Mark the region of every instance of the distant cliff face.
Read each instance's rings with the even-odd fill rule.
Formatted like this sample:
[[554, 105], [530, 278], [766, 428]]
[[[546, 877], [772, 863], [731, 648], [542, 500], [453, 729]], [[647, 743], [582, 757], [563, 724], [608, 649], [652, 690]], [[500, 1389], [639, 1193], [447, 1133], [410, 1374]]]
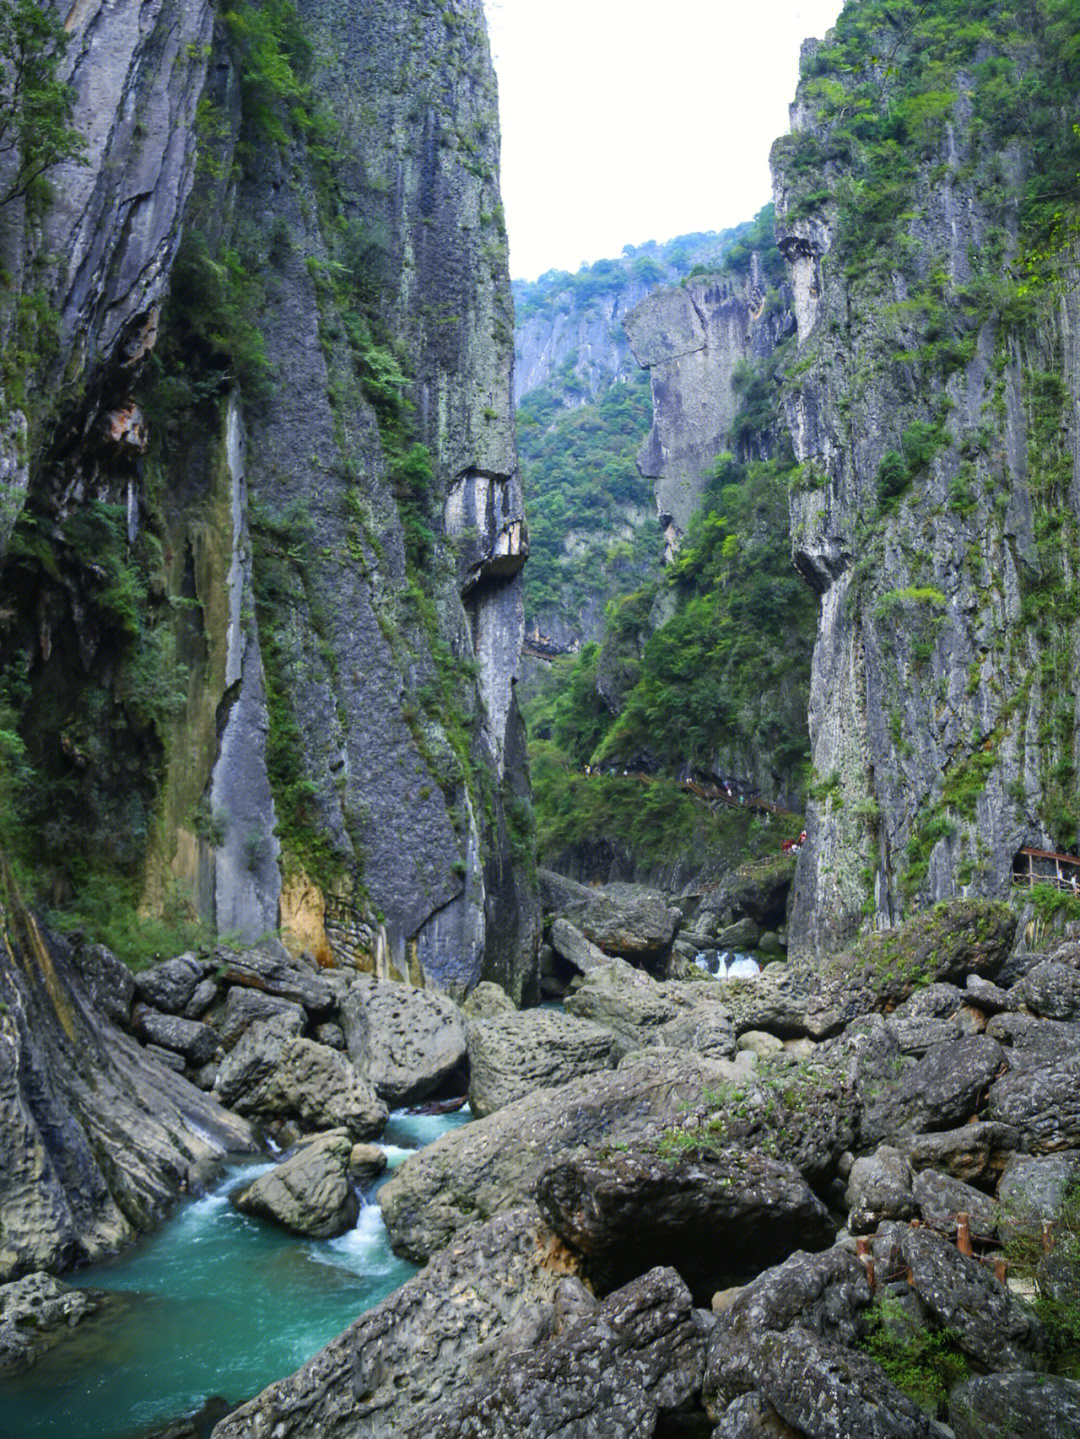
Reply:
[[[461, 992], [485, 976], [520, 994], [532, 982], [536, 937], [527, 777], [513, 690], [522, 633], [521, 569], [528, 551], [511, 418], [512, 312], [499, 198], [497, 104], [480, 0], [338, 7], [316, 0], [240, 6], [216, 21], [209, 5], [88, 3], [72, 11], [67, 64], [89, 164], [54, 172], [54, 202], [34, 215], [0, 214], [4, 260], [57, 316], [55, 340], [4, 395], [6, 449], [0, 472], [19, 517], [5, 563], [5, 588], [18, 594], [1, 648], [6, 718], [21, 738], [33, 776], [12, 805], [43, 836], [32, 861], [56, 901], [84, 914], [84, 895], [104, 892], [159, 916], [192, 908], [214, 928], [250, 939], [282, 924], [289, 942]], [[7, 312], [5, 341], [26, 318]]]
[[1019, 848], [1075, 849], [1078, 838], [1078, 691], [1077, 570], [1080, 506], [1077, 274], [1062, 205], [1074, 206], [1077, 142], [1061, 106], [1079, 78], [1067, 45], [1069, 8], [1053, 5], [1031, 26], [993, 4], [977, 5], [954, 31], [937, 4], [900, 32], [886, 6], [851, 6], [823, 45], [807, 45], [791, 134], [774, 149], [778, 241], [789, 263], [798, 325], [799, 355], [788, 371], [785, 409], [803, 477], [791, 500], [795, 563], [822, 598], [809, 706], [815, 781], [791, 915], [792, 945], [810, 955], [834, 949], [861, 924], [890, 925], [911, 910], [953, 894], [1004, 894]]

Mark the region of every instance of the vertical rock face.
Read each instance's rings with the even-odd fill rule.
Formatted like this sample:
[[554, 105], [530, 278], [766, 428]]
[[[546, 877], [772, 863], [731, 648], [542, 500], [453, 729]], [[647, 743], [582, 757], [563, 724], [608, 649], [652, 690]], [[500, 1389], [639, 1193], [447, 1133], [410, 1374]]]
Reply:
[[[1077, 843], [1077, 634], [1074, 619], [1080, 475], [1077, 422], [1077, 275], [1064, 250], [1036, 240], [1039, 173], [1072, 143], [1046, 98], [1061, 69], [1040, 32], [1012, 32], [991, 15], [976, 54], [970, 37], [945, 50], [932, 6], [905, 38], [879, 8], [863, 17], [845, 14], [823, 45], [808, 41], [791, 134], [773, 148], [778, 240], [789, 266], [800, 348], [785, 391], [788, 423], [803, 477], [790, 502], [794, 562], [822, 599], [809, 706], [815, 780], [791, 914], [792, 945], [807, 956], [832, 950], [864, 922], [887, 927], [907, 912], [954, 894], [1004, 895], [1018, 848], [1070, 849]], [[1051, 282], [1018, 284], [1025, 253], [1050, 248]], [[994, 64], [1005, 64], [1013, 78], [997, 107], [987, 87]], [[1021, 96], [1025, 84], [1047, 105], [1033, 132]], [[943, 68], [930, 94], [920, 56], [937, 54]], [[889, 74], [873, 77], [870, 54], [895, 54]]]
[[637, 459], [643, 474], [656, 480], [655, 491], [669, 557], [673, 555], [703, 494], [706, 474], [719, 452], [732, 446], [731, 431], [740, 404], [734, 383], [736, 366], [752, 358], [766, 359], [792, 328], [791, 316], [783, 300], [777, 305], [768, 304], [768, 287], [757, 256], [753, 255], [748, 275], [740, 278], [703, 277], [689, 280], [683, 288], [656, 290], [627, 315], [625, 325], [635, 359], [650, 372], [654, 411], [653, 428]]
[[[68, 67], [89, 164], [58, 171], [42, 234], [2, 217], [18, 268], [45, 255], [60, 342], [31, 378], [57, 418], [21, 445], [22, 413], [7, 407], [0, 474], [12, 511], [28, 496], [6, 569], [22, 596], [0, 663], [30, 686], [15, 715], [47, 804], [75, 792], [74, 828], [91, 831], [99, 853], [154, 912], [187, 902], [217, 928], [251, 939], [285, 922], [326, 960], [341, 932], [362, 936], [351, 960], [460, 992], [487, 976], [522, 994], [535, 972], [536, 904], [529, 868], [528, 778], [513, 692], [522, 632], [521, 569], [528, 551], [511, 418], [512, 316], [499, 197], [496, 97], [480, 0], [339, 5], [310, 0], [262, 14], [246, 5], [215, 21], [210, 5], [83, 3], [70, 13]], [[80, 540], [85, 513], [104, 527], [134, 601], [123, 613]], [[79, 881], [50, 850], [46, 870], [54, 891], [77, 902]], [[98, 730], [84, 743], [75, 710], [96, 715]], [[138, 810], [116, 846], [123, 808]]]

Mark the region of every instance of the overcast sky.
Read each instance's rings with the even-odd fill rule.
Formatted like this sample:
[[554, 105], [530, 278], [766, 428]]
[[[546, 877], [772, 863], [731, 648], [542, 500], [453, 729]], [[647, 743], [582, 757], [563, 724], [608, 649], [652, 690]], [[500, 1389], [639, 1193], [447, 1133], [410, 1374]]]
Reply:
[[772, 140], [788, 129], [788, 105], [794, 97], [800, 44], [808, 36], [822, 37], [842, 8], [841, 0], [566, 0], [485, 0], [499, 89], [502, 136], [502, 182], [513, 278], [533, 279], [550, 268], [576, 270], [582, 262], [620, 255], [624, 246], [701, 230], [719, 230], [750, 218], [771, 196], [767, 159]]

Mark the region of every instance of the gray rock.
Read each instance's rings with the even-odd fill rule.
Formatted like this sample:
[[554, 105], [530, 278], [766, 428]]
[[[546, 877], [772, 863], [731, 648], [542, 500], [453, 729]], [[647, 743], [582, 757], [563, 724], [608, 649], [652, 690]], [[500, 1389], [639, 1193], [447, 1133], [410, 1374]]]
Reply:
[[614, 1033], [596, 1024], [569, 1014], [545, 1010], [531, 1010], [519, 1012], [500, 1012], [493, 1018], [468, 1024], [469, 1105], [478, 1119], [538, 1089], [560, 1085], [583, 1075], [613, 1068], [618, 1058]]
[[177, 1074], [184, 1074], [187, 1068], [187, 1063], [182, 1055], [173, 1050], [152, 1044], [147, 1044], [144, 1051], [159, 1064], [163, 1065]]
[[101, 1013], [114, 1023], [126, 1028], [135, 994], [134, 975], [106, 946], [84, 940], [72, 944], [71, 956], [80, 981], [91, 1001]]
[[917, 1206], [912, 1190], [912, 1172], [910, 1164], [899, 1150], [883, 1144], [873, 1156], [856, 1159], [851, 1167], [846, 1197], [850, 1210], [848, 1229], [853, 1234], [860, 1235], [874, 1232], [882, 1221], [908, 1219], [915, 1215]]
[[1044, 1219], [1057, 1219], [1067, 1189], [1080, 1175], [1080, 1154], [1066, 1153], [1039, 1158], [1017, 1157], [1010, 1162], [1002, 1175], [998, 1188], [998, 1198], [1006, 1223], [1038, 1228]]
[[136, 993], [143, 1002], [165, 1013], [180, 1015], [190, 1000], [196, 987], [207, 973], [208, 965], [194, 955], [188, 954], [160, 963], [135, 975], [134, 982]]
[[[915, 990], [904, 1002], [897, 1006], [891, 1018], [898, 1020], [929, 1019], [946, 1020], [954, 1016], [965, 1002], [966, 994], [958, 985], [952, 983], [936, 982]], [[973, 975], [968, 980], [979, 978]]]
[[890, 1137], [919, 1132], [949, 1129], [973, 1117], [987, 1090], [1005, 1064], [1005, 1054], [998, 1042], [985, 1035], [974, 1035], [932, 1047], [917, 1064], [904, 1069], [896, 1086], [867, 1107], [863, 1134]]
[[740, 1034], [737, 1043], [738, 1051], [748, 1050], [761, 1058], [774, 1058], [785, 1052], [784, 1042], [775, 1036], [763, 1031], [749, 1030]]
[[905, 1266], [911, 1271], [910, 1285], [938, 1326], [949, 1329], [959, 1347], [983, 1368], [991, 1370], [1028, 1369], [1041, 1366], [1047, 1343], [1041, 1324], [1030, 1309], [997, 1280], [986, 1266], [960, 1253], [955, 1244], [928, 1229], [885, 1224], [873, 1240], [874, 1259], [882, 1276]]
[[219, 947], [215, 956], [221, 979], [229, 985], [246, 987], [302, 1006], [311, 1016], [326, 1016], [335, 1006], [336, 1000], [334, 986], [313, 968], [299, 960], [293, 960], [287, 954], [254, 949], [240, 953]]
[[463, 1226], [526, 1202], [544, 1165], [577, 1145], [634, 1141], [686, 1120], [688, 1105], [700, 1100], [703, 1091], [724, 1082], [716, 1066], [692, 1053], [666, 1050], [642, 1056], [630, 1067], [586, 1076], [554, 1090], [542, 1091], [516, 1101], [485, 1118], [446, 1134], [402, 1163], [378, 1193], [394, 1250], [420, 1260], [446, 1245]]
[[347, 1434], [356, 1439], [389, 1439], [426, 1432], [415, 1424], [421, 1410], [466, 1390], [482, 1376], [477, 1371], [476, 1352], [508, 1329], [522, 1312], [537, 1304], [553, 1307], [559, 1284], [572, 1272], [531, 1208], [508, 1213], [474, 1229], [437, 1255], [421, 1273], [365, 1313], [293, 1375], [274, 1383], [217, 1425], [212, 1439], [249, 1439], [252, 1434], [273, 1434], [276, 1439], [318, 1439]]
[[147, 1042], [183, 1055], [190, 1065], [199, 1066], [212, 1061], [219, 1048], [219, 1035], [210, 1026], [172, 1014], [163, 1014], [147, 1008], [136, 1012], [136, 1029]]
[[77, 1325], [88, 1315], [98, 1311], [103, 1296], [98, 1292], [70, 1288], [46, 1273], [40, 1271], [0, 1286], [0, 1371], [13, 1371], [33, 1363], [40, 1353], [54, 1344], [64, 1331]]
[[704, 1339], [695, 1321], [689, 1293], [673, 1270], [658, 1268], [611, 1295], [564, 1334], [507, 1358], [493, 1379], [417, 1416], [415, 1432], [434, 1439], [547, 1439], [557, 1433], [588, 1439], [632, 1439], [654, 1432], [660, 1413], [680, 1408], [700, 1386]]
[[[930, 1169], [924, 1169], [914, 1176], [912, 1191], [923, 1220], [936, 1229], [955, 1234], [958, 1214], [966, 1212], [970, 1217], [971, 1233], [978, 1236], [995, 1236], [998, 1232], [1001, 1218], [999, 1204], [982, 1191], [952, 1176], [940, 1174]], [[892, 1218], [907, 1217], [898, 1215]]]
[[1031, 1067], [1007, 1074], [992, 1085], [987, 1099], [986, 1117], [1017, 1128], [1024, 1136], [1026, 1149], [1034, 1153], [1045, 1153], [1067, 1148], [1080, 1148], [1080, 1053], [1042, 1067]]
[[461, 1006], [462, 1012], [467, 1018], [478, 1020], [490, 1019], [500, 1014], [517, 1013], [517, 1007], [509, 995], [498, 985], [488, 981], [478, 984], [466, 997]]
[[913, 1017], [904, 1019], [890, 1018], [888, 1025], [896, 1040], [901, 1053], [908, 1055], [922, 1056], [932, 1047], [961, 1038], [961, 1024], [958, 1015], [948, 1019]]
[[348, 1165], [349, 1173], [362, 1188], [368, 1186], [386, 1170], [388, 1162], [386, 1152], [378, 1145], [362, 1143], [352, 1145]]
[[713, 1429], [711, 1439], [805, 1439], [805, 1435], [787, 1425], [774, 1408], [759, 1393], [744, 1394], [731, 1403], [724, 1411], [717, 1426]]
[[742, 951], [755, 949], [758, 945], [762, 932], [756, 921], [747, 916], [720, 930], [716, 937], [715, 946], [720, 951]]
[[338, 1051], [345, 1052], [347, 1048], [344, 1033], [340, 1025], [330, 1022], [325, 1022], [318, 1025], [315, 1030], [314, 1037], [316, 1041]]
[[[674, 937], [678, 915], [667, 904], [662, 894], [638, 886], [610, 885], [599, 888], [581, 885], [546, 871], [542, 881], [542, 898], [547, 909], [565, 919], [589, 941], [607, 954], [639, 959], [659, 956], [666, 952]], [[552, 944], [562, 953], [553, 927]]]
[[841, 1346], [849, 1346], [866, 1331], [866, 1312], [873, 1300], [862, 1262], [843, 1248], [835, 1247], [819, 1254], [795, 1253], [784, 1263], [769, 1269], [743, 1290], [718, 1317], [709, 1339], [704, 1380], [705, 1403], [715, 1419], [739, 1394], [758, 1389], [759, 1359], [752, 1347], [755, 1336], [800, 1327]]
[[595, 1296], [577, 1276], [570, 1276], [561, 1280], [556, 1290], [554, 1305], [554, 1316], [553, 1333], [559, 1334], [570, 1328], [582, 1318], [594, 1310], [598, 1302]]
[[731, 1148], [674, 1159], [663, 1158], [650, 1149], [571, 1156], [557, 1160], [543, 1171], [536, 1184], [537, 1207], [555, 1234], [584, 1260], [584, 1271], [600, 1294], [612, 1291], [658, 1264], [676, 1267], [700, 1304], [707, 1304], [716, 1290], [750, 1278], [798, 1248], [819, 1249], [832, 1243], [834, 1229], [827, 1211], [795, 1169], [752, 1151]]
[[190, 1020], [200, 1020], [218, 997], [218, 983], [212, 978], [206, 978], [197, 984], [183, 1012], [183, 1017]]
[[1043, 1018], [1066, 1021], [1080, 1019], [1080, 972], [1071, 965], [1048, 960], [1032, 968], [1017, 986], [1025, 1004], [1032, 1013]]
[[421, 1102], [461, 1065], [467, 1050], [464, 1022], [458, 1006], [445, 995], [358, 974], [352, 978], [340, 1014], [350, 1060], [391, 1108]]
[[587, 973], [584, 982], [564, 999], [565, 1013], [592, 1021], [614, 1032], [623, 1043], [624, 1048], [638, 1048], [655, 1042], [660, 1028], [692, 1006], [699, 987], [695, 985], [683, 985], [689, 993], [683, 1005], [677, 1004], [667, 985], [660, 985], [644, 972], [635, 969], [621, 961], [607, 961], [603, 966]]
[[978, 1375], [956, 1386], [949, 1395], [949, 1420], [957, 1439], [1018, 1439], [1022, 1435], [1034, 1439], [1074, 1439], [1080, 1432], [1080, 1383], [1070, 1379], [1033, 1373]]
[[977, 975], [969, 975], [966, 984], [965, 994], [968, 1001], [989, 1015], [995, 1014], [1008, 1009], [1010, 1002], [1006, 991], [992, 981]]
[[1033, 1067], [1040, 1068], [1069, 1057], [1080, 1050], [1080, 1024], [1041, 1019], [1025, 1014], [1007, 1012], [995, 1015], [987, 1024], [986, 1033], [1006, 1047], [1010, 1068], [1014, 1071]]
[[267, 1119], [294, 1118], [306, 1129], [326, 1130], [344, 1127], [357, 1141], [375, 1136], [384, 1128], [388, 1115], [386, 1107], [343, 1055], [325, 1046], [296, 1036], [297, 1016], [288, 1014], [253, 1023], [221, 1065], [215, 1092], [239, 1113]]
[[676, 1048], [688, 1048], [712, 1060], [730, 1060], [735, 1058], [737, 1051], [734, 1027], [730, 1014], [718, 1004], [704, 1003], [660, 1025], [655, 1031], [656, 1044]]
[[624, 960], [606, 954], [566, 918], [560, 917], [552, 925], [550, 936], [552, 947], [560, 956], [581, 973], [587, 975], [597, 972], [611, 972], [625, 976], [640, 973]]
[[996, 984], [1006, 991], [1021, 980], [1035, 966], [1051, 958], [1051, 953], [1021, 950], [1017, 950], [1012, 953], [993, 977]]
[[272, 1170], [231, 1194], [231, 1203], [242, 1213], [272, 1221], [293, 1232], [316, 1238], [329, 1238], [345, 1232], [355, 1224], [359, 1208], [358, 1200], [348, 1178], [353, 1141], [347, 1130], [335, 1130], [317, 1136], [303, 1143]]
[[906, 1156], [915, 1171], [929, 1168], [948, 1174], [967, 1183], [994, 1182], [1022, 1143], [1020, 1131], [1006, 1124], [980, 1121], [951, 1131], [910, 1135], [898, 1139], [897, 1146]]
[[299, 1004], [251, 988], [235, 986], [227, 991], [224, 1011], [217, 1026], [222, 1045], [227, 1049], [232, 1049], [251, 1025], [258, 1020], [272, 1019], [280, 1015], [291, 1015], [295, 1023], [293, 1032], [299, 1034], [306, 1023], [306, 1013]]

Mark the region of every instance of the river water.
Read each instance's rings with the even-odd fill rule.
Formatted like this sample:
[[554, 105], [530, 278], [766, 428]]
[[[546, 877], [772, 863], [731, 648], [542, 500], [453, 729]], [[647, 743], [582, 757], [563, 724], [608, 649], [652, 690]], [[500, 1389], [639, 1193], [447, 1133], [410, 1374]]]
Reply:
[[[0, 1381], [0, 1437], [12, 1439], [131, 1439], [170, 1419], [195, 1412], [214, 1396], [236, 1405], [297, 1368], [352, 1321], [418, 1272], [416, 1266], [395, 1256], [389, 1246], [378, 1205], [367, 1195], [355, 1229], [334, 1240], [305, 1240], [236, 1212], [228, 1202], [228, 1190], [270, 1167], [265, 1162], [232, 1164], [210, 1194], [185, 1203], [159, 1231], [119, 1256], [63, 1278], [80, 1287], [108, 1290], [117, 1296], [104, 1313], [90, 1317], [24, 1374]], [[470, 1119], [469, 1110], [440, 1116], [393, 1115], [382, 1140], [391, 1168], [414, 1150]]]

